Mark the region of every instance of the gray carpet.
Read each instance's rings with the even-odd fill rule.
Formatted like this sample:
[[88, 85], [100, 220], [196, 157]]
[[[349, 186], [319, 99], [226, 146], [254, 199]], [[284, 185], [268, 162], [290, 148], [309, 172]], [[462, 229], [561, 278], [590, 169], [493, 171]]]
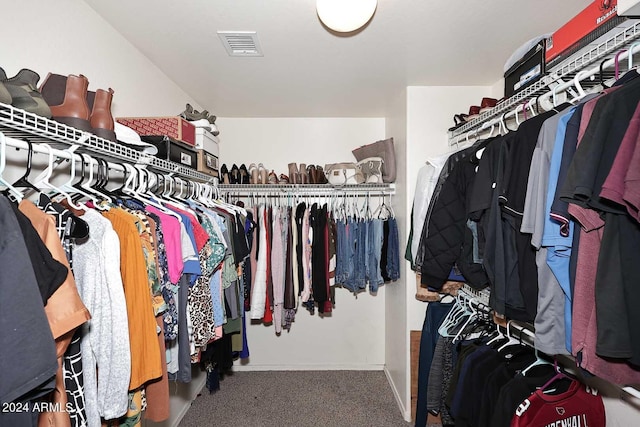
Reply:
[[245, 427], [274, 426], [302, 427], [306, 426], [349, 427], [370, 426], [405, 427], [410, 425], [403, 418], [385, 374], [381, 371], [267, 371], [263, 372], [237, 372], [222, 379], [219, 392], [210, 395], [206, 387], [193, 403], [180, 424], [181, 427], [222, 426]]

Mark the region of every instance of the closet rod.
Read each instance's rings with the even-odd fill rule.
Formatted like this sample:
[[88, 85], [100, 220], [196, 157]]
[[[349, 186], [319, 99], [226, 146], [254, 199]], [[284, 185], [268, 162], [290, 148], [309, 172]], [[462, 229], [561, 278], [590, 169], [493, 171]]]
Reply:
[[267, 194], [274, 196], [287, 196], [299, 194], [303, 194], [324, 195], [329, 196], [339, 194], [346, 194], [358, 196], [393, 195], [395, 194], [395, 184], [362, 184], [346, 185], [342, 186], [326, 184], [223, 184], [218, 185], [220, 192], [236, 195]]
[[[81, 155], [68, 149], [57, 149], [48, 144], [51, 148], [51, 153], [57, 158], [61, 159], [79, 161], [85, 161], [86, 163], [87, 157], [83, 158]], [[21, 150], [30, 150], [29, 144], [24, 140], [5, 136], [6, 146]], [[44, 154], [48, 155], [50, 152], [42, 143], [31, 144], [31, 152]], [[123, 165], [117, 163], [107, 162], [109, 169], [117, 170], [121, 172], [126, 171]], [[93, 155], [88, 154], [89, 159], [96, 165], [99, 165]], [[78, 147], [73, 145], [69, 148]]]
[[[500, 124], [509, 119], [513, 118], [518, 114], [525, 111], [526, 108], [531, 108], [534, 101], [538, 104], [552, 99], [555, 93], [556, 97], [570, 88], [575, 87], [580, 82], [593, 77], [601, 72], [601, 70], [607, 69], [618, 64], [623, 60], [640, 52], [640, 43], [633, 43], [630, 48], [619, 52], [615, 57], [607, 59], [601, 66], [599, 65], [587, 70], [583, 70], [578, 72], [573, 79], [560, 83], [552, 89], [537, 97], [531, 98], [516, 106], [516, 108], [507, 112], [500, 116], [489, 120], [485, 122], [479, 127], [457, 136], [451, 145], [457, 145], [464, 140], [469, 141], [470, 139], [478, 136], [479, 132], [485, 131]], [[583, 89], [585, 94], [590, 93], [590, 89]]]
[[[584, 70], [577, 73], [574, 79], [560, 84], [544, 94], [539, 97], [539, 100], [545, 100], [549, 98], [552, 98], [554, 93], [557, 95], [559, 91], [566, 91], [569, 87], [574, 87], [576, 83], [592, 77], [600, 73], [601, 66], [599, 65], [588, 70]], [[640, 52], [640, 44], [634, 43], [630, 48], [618, 52], [615, 57], [607, 59], [602, 65], [603, 70], [620, 63], [620, 61], [626, 59], [631, 55]], [[631, 67], [630, 68], [626, 71], [630, 71]]]
[[[48, 144], [51, 148], [51, 152], [56, 158], [61, 159], [85, 162], [88, 160], [92, 162], [95, 166], [100, 166], [94, 155], [86, 153], [86, 157], [84, 157], [72, 150], [76, 147], [76, 149], [81, 147], [72, 144], [68, 149], [57, 149]], [[29, 145], [25, 140], [9, 137], [5, 137], [5, 142], [7, 147], [23, 150], [29, 150]], [[34, 153], [49, 154], [49, 150], [41, 143], [37, 143], [35, 144], [31, 144], [31, 149]], [[123, 165], [124, 164], [107, 161], [108, 168], [111, 170], [116, 170], [123, 173], [128, 172]], [[176, 176], [172, 173], [161, 173], [164, 175], [175, 179], [179, 179], [180, 186], [184, 185], [188, 186], [190, 181], [181, 176]], [[199, 183], [202, 185], [210, 186], [215, 189], [214, 185], [207, 183]], [[150, 166], [142, 164], [141, 167], [146, 168]]]

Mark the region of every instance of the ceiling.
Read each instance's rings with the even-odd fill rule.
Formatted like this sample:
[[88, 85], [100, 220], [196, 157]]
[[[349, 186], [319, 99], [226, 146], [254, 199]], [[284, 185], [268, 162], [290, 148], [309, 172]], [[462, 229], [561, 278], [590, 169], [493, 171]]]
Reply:
[[[554, 31], [589, 4], [589, 0], [379, 0], [375, 15], [363, 30], [349, 37], [341, 37], [327, 31], [317, 18], [314, 0], [109, 0], [84, 0], [100, 15], [203, 107], [221, 117], [385, 117], [389, 99], [397, 96], [405, 86], [493, 85], [501, 78], [505, 61], [516, 48], [534, 36]], [[264, 57], [229, 57], [217, 35], [218, 31], [257, 31]]]

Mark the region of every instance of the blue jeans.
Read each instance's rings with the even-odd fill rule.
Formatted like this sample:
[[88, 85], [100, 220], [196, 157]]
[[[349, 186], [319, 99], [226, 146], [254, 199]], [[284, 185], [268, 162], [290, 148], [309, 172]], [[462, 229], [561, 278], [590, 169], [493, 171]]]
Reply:
[[429, 378], [429, 373], [438, 336], [438, 329], [454, 303], [445, 304], [437, 302], [432, 302], [427, 304], [426, 312], [421, 335], [418, 371], [418, 388], [415, 427], [425, 427], [427, 423], [427, 393]]
[[368, 270], [367, 275], [369, 282], [369, 288], [370, 292], [377, 292], [378, 288], [384, 281], [381, 274], [380, 265], [380, 260], [382, 248], [383, 236], [383, 224], [381, 219], [374, 219], [369, 222], [367, 246], [367, 256], [368, 262], [367, 266]]
[[344, 287], [354, 292], [357, 290], [355, 266], [357, 257], [356, 256], [358, 235], [359, 231], [359, 224], [351, 218], [349, 218], [345, 227], [346, 241], [344, 259], [345, 260], [344, 269], [345, 279], [343, 283]]
[[349, 252], [348, 243], [348, 237], [346, 233], [346, 223], [339, 219], [336, 223], [336, 261], [335, 280], [336, 284], [344, 285], [347, 279], [348, 274], [347, 269], [350, 260], [346, 257]]
[[366, 289], [367, 277], [366, 279], [367, 268], [366, 243], [368, 231], [368, 225], [367, 221], [358, 221], [358, 226], [355, 249], [354, 266], [354, 278], [356, 290], [362, 290]]
[[387, 256], [387, 273], [392, 281], [398, 280], [400, 277], [400, 264], [399, 239], [397, 222], [395, 218], [388, 218], [389, 232], [389, 238]]

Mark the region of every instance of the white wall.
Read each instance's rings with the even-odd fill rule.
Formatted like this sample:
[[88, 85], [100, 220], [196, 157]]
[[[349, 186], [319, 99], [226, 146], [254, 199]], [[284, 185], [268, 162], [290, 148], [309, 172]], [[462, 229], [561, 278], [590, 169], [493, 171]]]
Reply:
[[115, 116], [143, 116], [176, 115], [183, 111], [187, 102], [198, 107], [192, 99], [86, 4], [81, 0], [58, 0], [54, 2], [30, 0], [23, 0], [3, 3], [2, 23], [0, 27], [2, 67], [10, 78], [22, 68], [32, 69], [41, 75], [41, 83], [49, 72], [66, 75], [73, 74], [84, 74], [89, 80], [89, 90], [113, 88], [115, 92], [112, 110]]
[[[320, 318], [317, 313], [312, 316], [303, 307], [299, 308], [290, 332], [276, 337], [273, 326], [259, 324], [247, 325], [247, 334], [251, 356], [248, 364], [234, 366], [239, 370], [296, 369], [382, 369], [385, 359], [383, 334], [385, 329], [385, 294], [398, 284], [389, 284], [381, 287], [376, 297], [364, 292], [356, 297], [345, 289], [336, 288], [336, 305], [331, 317]], [[323, 165], [341, 161], [355, 161], [350, 149], [385, 138], [385, 123], [383, 118], [228, 118], [220, 117], [216, 122], [220, 129], [220, 161], [228, 166], [262, 162], [268, 169], [288, 174], [287, 164], [292, 162]]]
[[409, 330], [407, 326], [407, 269], [402, 261], [404, 254], [404, 245], [407, 235], [405, 231], [408, 220], [408, 214], [405, 208], [407, 196], [407, 93], [405, 89], [389, 102], [386, 122], [386, 136], [394, 138], [397, 171], [396, 190], [396, 196], [394, 200], [394, 208], [398, 222], [401, 261], [400, 266], [401, 277], [397, 285], [387, 289], [385, 335], [386, 357], [385, 371], [405, 419], [409, 421], [411, 416]]

